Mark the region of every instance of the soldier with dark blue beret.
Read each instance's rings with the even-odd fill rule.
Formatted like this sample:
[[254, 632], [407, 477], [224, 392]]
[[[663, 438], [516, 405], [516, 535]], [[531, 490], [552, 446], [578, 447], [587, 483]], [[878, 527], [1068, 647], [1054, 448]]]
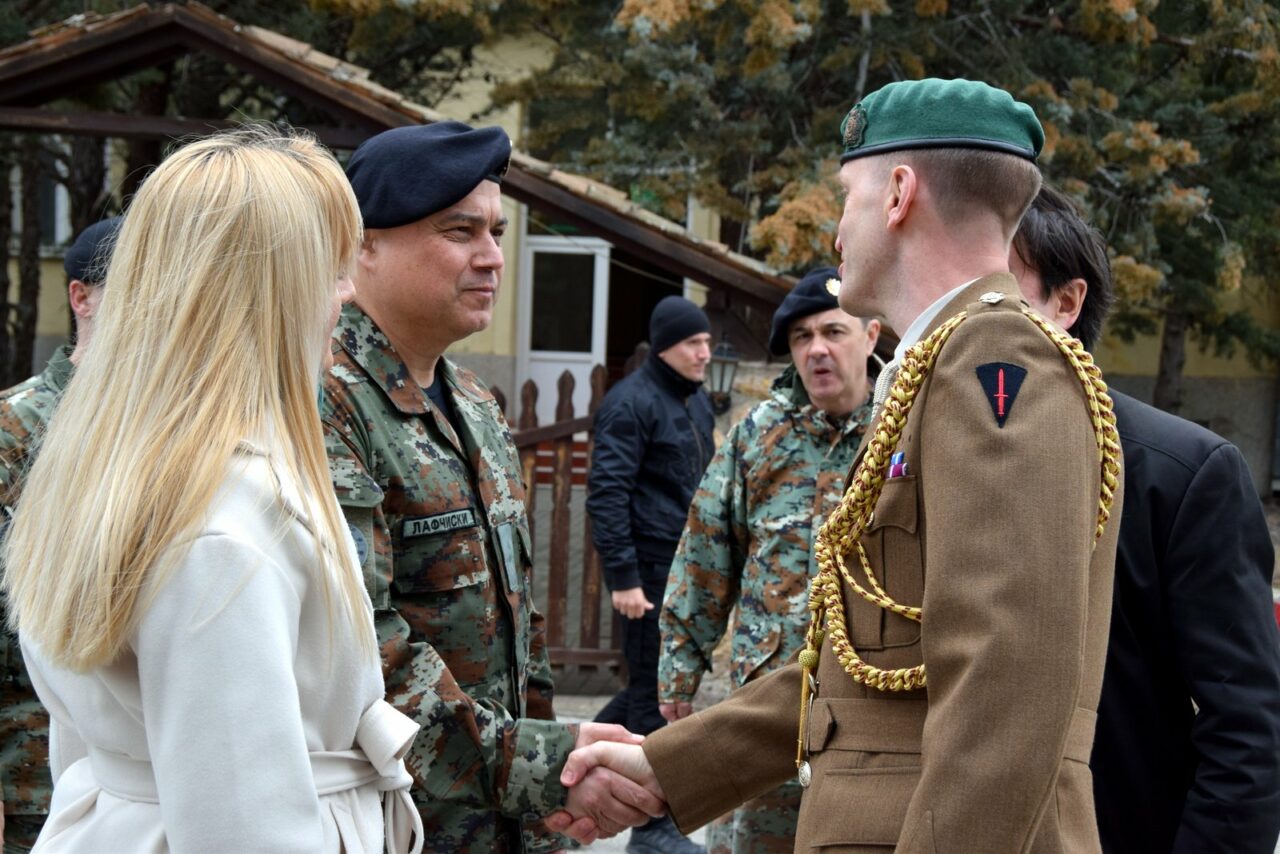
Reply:
[[[35, 443], [49, 421], [65, 387], [91, 338], [94, 318], [103, 297], [103, 285], [122, 217], [112, 217], [89, 226], [77, 237], [64, 256], [64, 268], [69, 278], [68, 297], [75, 321], [75, 343], [60, 346], [41, 373], [0, 393], [0, 533], [6, 526], [20, 492], [22, 475], [30, 464]], [[0, 632], [0, 676], [6, 685], [0, 697], [0, 796], [3, 802], [5, 850], [30, 850], [48, 814], [52, 785], [48, 764], [48, 716], [36, 695], [14, 637], [5, 631]]]
[[[441, 122], [389, 130], [364, 142], [346, 168], [364, 219], [365, 237], [354, 269], [356, 300], [344, 307], [333, 338], [334, 365], [326, 379], [322, 413], [334, 486], [355, 541], [373, 606], [389, 700], [423, 727], [405, 761], [417, 780], [413, 791], [424, 825], [426, 851], [523, 852], [561, 848], [565, 841], [541, 828], [540, 818], [566, 805], [579, 816], [584, 810], [559, 782], [559, 770], [579, 739], [624, 738], [622, 727], [586, 723], [580, 728], [555, 721], [543, 618], [531, 602], [531, 544], [521, 466], [506, 421], [492, 393], [478, 377], [444, 356], [447, 347], [489, 326], [505, 263], [500, 244], [508, 223], [499, 188], [511, 158], [511, 143], [503, 129]], [[597, 825], [607, 834], [649, 818], [647, 814], [621, 805]], [[662, 808], [649, 794], [618, 778], [622, 785], [659, 815]]]
[[123, 218], [118, 216], [102, 220], [86, 228], [73, 243], [64, 256], [64, 268], [68, 276], [73, 280], [78, 280], [90, 286], [99, 285], [105, 281], [107, 269]]
[[444, 121], [426, 125], [396, 128], [377, 135], [360, 146], [348, 162], [347, 173], [360, 205], [366, 229], [390, 229], [410, 224], [457, 204], [488, 181], [499, 186], [509, 167], [512, 147], [507, 134], [499, 127], [474, 128], [457, 121]]

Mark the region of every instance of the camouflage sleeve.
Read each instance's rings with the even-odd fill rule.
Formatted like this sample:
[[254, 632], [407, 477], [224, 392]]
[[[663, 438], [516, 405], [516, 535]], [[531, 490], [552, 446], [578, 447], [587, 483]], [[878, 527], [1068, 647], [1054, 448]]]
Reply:
[[[16, 500], [16, 479], [22, 464], [23, 438], [14, 434], [23, 427], [6, 404], [0, 407], [0, 546], [2, 546]], [[7, 708], [12, 699], [7, 695], [9, 682], [8, 673], [11, 656], [20, 665], [21, 654], [17, 647], [16, 636], [9, 632], [7, 609], [0, 602], [0, 677], [0, 709]], [[3, 804], [3, 792], [0, 790], [0, 804]]]
[[428, 643], [408, 642], [409, 627], [395, 611], [380, 611], [375, 617], [388, 687], [388, 702], [410, 713], [421, 728], [406, 762], [416, 781], [429, 798], [445, 800], [532, 821], [564, 806], [565, 792], [558, 775], [577, 739], [577, 727], [553, 721], [516, 718], [497, 702], [473, 700], [464, 693], [438, 654]]
[[[526, 705], [527, 717], [545, 720], [554, 720], [554, 682], [546, 642], [545, 616], [535, 607], [530, 612], [529, 664]], [[525, 582], [532, 587], [532, 579], [527, 577]]]
[[697, 692], [703, 673], [711, 669], [712, 653], [725, 632], [730, 614], [738, 598], [747, 537], [745, 492], [740, 467], [740, 453], [743, 447], [742, 422], [733, 427], [708, 466], [693, 500], [686, 525], [671, 569], [659, 619], [661, 640], [658, 676], [660, 702], [690, 701]]
[[0, 508], [3, 512], [3, 520], [0, 520], [0, 525], [6, 524], [17, 499], [17, 480], [26, 464], [26, 450], [29, 446], [32, 438], [19, 418], [15, 417], [7, 405], [0, 405]]

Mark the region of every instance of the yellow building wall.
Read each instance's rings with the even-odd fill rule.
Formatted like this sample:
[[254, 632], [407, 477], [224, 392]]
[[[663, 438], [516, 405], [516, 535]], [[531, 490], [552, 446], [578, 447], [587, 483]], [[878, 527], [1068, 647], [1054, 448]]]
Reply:
[[[61, 258], [41, 258], [41, 280], [36, 335], [69, 338], [71, 333], [71, 318], [66, 289], [67, 281]], [[8, 298], [11, 303], [17, 303], [19, 291], [19, 274], [16, 259], [11, 259], [9, 265], [10, 289]]]
[[[1141, 336], [1129, 343], [1107, 333], [1094, 354], [1103, 372], [1124, 375], [1152, 376], [1157, 372], [1159, 361], [1160, 335]], [[1188, 335], [1184, 376], [1191, 378], [1206, 377], [1241, 379], [1253, 379], [1277, 376], [1276, 368], [1268, 365], [1253, 366], [1242, 348], [1238, 347], [1233, 357], [1219, 357], [1210, 352], [1202, 352], [1198, 340]], [[1261, 294], [1248, 294], [1228, 300], [1224, 308], [1231, 311], [1246, 306], [1256, 318], [1274, 328], [1280, 327], [1280, 300]]]
[[[501, 125], [519, 148], [523, 137], [525, 111], [520, 104], [489, 113], [492, 83], [518, 80], [534, 69], [545, 66], [551, 60], [551, 51], [545, 39], [539, 36], [524, 36], [517, 38], [508, 38], [476, 50], [475, 68], [484, 70], [494, 82], [477, 79], [467, 80], [435, 108], [447, 116], [479, 126]], [[487, 330], [473, 335], [449, 348], [452, 353], [479, 354], [514, 357], [517, 352], [517, 292], [520, 260], [522, 256], [520, 204], [506, 197], [503, 208], [510, 223], [502, 244], [506, 262], [491, 324]]]

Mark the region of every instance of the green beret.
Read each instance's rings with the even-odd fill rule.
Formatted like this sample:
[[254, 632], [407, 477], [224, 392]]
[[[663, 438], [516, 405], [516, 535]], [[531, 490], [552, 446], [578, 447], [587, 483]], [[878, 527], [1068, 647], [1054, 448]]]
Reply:
[[1044, 132], [1033, 110], [1027, 105], [1017, 101], [1007, 92], [977, 81], [931, 79], [893, 82], [866, 96], [850, 110], [841, 124], [842, 164], [854, 158], [899, 150], [930, 148], [975, 148], [1009, 153], [1034, 161], [1044, 144]]

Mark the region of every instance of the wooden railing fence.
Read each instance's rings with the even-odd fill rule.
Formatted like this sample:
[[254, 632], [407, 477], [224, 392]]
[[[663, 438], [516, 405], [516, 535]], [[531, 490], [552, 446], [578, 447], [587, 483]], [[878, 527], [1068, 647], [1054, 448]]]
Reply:
[[[536, 602], [546, 617], [548, 650], [553, 666], [612, 670], [621, 667], [620, 634], [612, 608], [602, 607], [603, 589], [600, 559], [591, 541], [591, 524], [583, 505], [593, 443], [592, 418], [605, 393], [607, 370], [599, 364], [590, 373], [591, 396], [586, 415], [576, 417], [573, 408], [574, 376], [567, 370], [558, 378], [555, 423], [539, 426], [535, 409], [539, 392], [533, 380], [526, 381], [520, 392], [520, 411], [513, 437], [520, 455], [527, 492], [527, 513], [537, 555], [539, 541], [549, 536], [548, 556], [545, 567], [535, 559], [534, 573], [546, 571], [545, 587], [535, 578], [535, 589], [547, 591]], [[539, 513], [539, 488], [550, 485], [550, 512]], [[581, 534], [575, 534], [574, 515], [580, 520]], [[547, 521], [544, 531], [536, 520]], [[576, 625], [576, 634], [568, 631]]]

